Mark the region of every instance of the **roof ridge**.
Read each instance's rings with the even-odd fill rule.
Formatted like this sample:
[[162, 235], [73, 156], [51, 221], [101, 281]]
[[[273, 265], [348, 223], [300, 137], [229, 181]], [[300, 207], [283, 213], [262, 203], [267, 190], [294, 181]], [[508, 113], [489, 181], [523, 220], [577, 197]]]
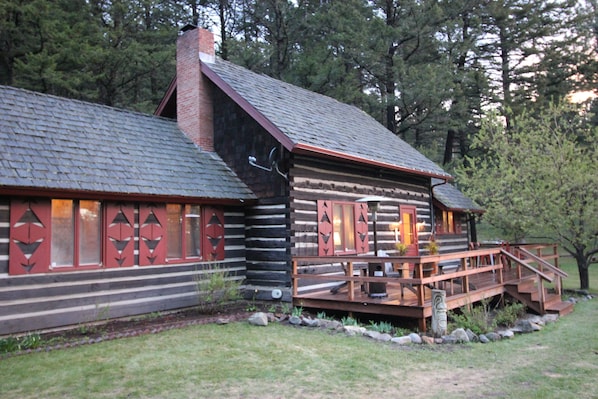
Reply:
[[159, 119], [171, 122], [176, 120], [173, 119], [139, 111], [122, 108], [80, 99], [76, 99], [68, 97], [63, 97], [55, 94], [45, 93], [29, 89], [6, 85], [0, 85], [0, 90], [9, 90], [17, 92], [21, 92], [25, 95], [33, 95], [41, 97], [50, 98], [62, 102], [71, 102], [83, 105], [107, 109], [116, 112], [121, 112], [146, 117], [151, 117], [154, 119]]

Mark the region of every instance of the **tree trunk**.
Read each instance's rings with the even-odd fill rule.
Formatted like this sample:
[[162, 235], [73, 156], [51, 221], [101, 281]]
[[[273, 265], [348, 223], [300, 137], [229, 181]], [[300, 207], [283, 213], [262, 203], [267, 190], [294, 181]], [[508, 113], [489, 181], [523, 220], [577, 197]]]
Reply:
[[584, 256], [583, 252], [577, 251], [575, 258], [577, 263], [579, 276], [580, 280], [580, 290], [589, 290], [589, 261], [586, 256]]

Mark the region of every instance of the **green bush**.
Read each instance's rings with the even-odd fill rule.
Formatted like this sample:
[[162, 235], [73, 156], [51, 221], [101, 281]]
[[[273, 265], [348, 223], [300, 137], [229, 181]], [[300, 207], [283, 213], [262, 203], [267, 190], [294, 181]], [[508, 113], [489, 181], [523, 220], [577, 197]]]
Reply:
[[495, 324], [491, 316], [491, 312], [489, 304], [489, 301], [485, 300], [474, 306], [460, 308], [460, 312], [449, 312], [448, 315], [451, 322], [449, 326], [451, 330], [457, 328], [469, 329], [476, 334], [482, 334], [492, 330], [495, 328]]
[[526, 308], [524, 304], [517, 302], [512, 302], [507, 304], [503, 307], [497, 310], [494, 320], [495, 324], [497, 325], [509, 327], [513, 326], [517, 320], [525, 314]]
[[7, 337], [0, 340], [0, 353], [7, 353], [30, 349], [38, 348], [41, 344], [41, 338], [39, 334], [29, 334], [24, 336], [18, 337]]
[[221, 265], [214, 263], [210, 263], [200, 272], [196, 274], [194, 278], [196, 282], [196, 289], [199, 299], [199, 308], [202, 312], [209, 313], [214, 313], [223, 309], [225, 304], [241, 299], [240, 286], [240, 282], [232, 279], [228, 271], [222, 269]]

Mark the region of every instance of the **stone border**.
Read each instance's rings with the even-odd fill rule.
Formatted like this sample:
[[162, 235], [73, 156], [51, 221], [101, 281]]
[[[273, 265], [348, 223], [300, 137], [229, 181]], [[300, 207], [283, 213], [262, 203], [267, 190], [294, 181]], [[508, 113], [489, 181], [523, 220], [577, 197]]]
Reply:
[[[443, 344], [460, 344], [473, 342], [486, 343], [498, 341], [504, 339], [512, 339], [515, 335], [540, 331], [547, 324], [556, 322], [560, 317], [556, 314], [546, 314], [542, 316], [527, 314], [516, 322], [514, 327], [499, 330], [485, 334], [478, 335], [469, 330], [459, 328], [447, 335], [437, 338], [425, 334], [411, 333], [405, 336], [396, 336], [367, 329], [366, 327], [351, 325], [343, 325], [340, 321], [314, 318], [303, 316], [276, 315], [272, 313], [256, 312], [247, 319], [248, 323], [257, 326], [265, 326], [273, 322], [287, 322], [291, 325], [300, 327], [319, 328], [343, 333], [349, 336], [363, 336], [381, 342], [389, 342], [399, 345], [422, 344], [426, 345]], [[567, 300], [574, 303], [594, 299], [590, 294], [579, 299], [572, 297]]]

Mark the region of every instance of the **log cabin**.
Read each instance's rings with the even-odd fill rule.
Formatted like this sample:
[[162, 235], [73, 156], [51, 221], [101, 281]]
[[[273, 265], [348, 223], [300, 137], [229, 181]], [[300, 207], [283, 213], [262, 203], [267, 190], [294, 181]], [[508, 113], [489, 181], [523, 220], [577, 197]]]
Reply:
[[[217, 268], [242, 283], [247, 298], [293, 302], [296, 295], [330, 287], [332, 282], [296, 280], [293, 260], [298, 257], [332, 257], [397, 254], [396, 243], [406, 243], [409, 257], [427, 255], [426, 244], [435, 239], [443, 251], [466, 251], [475, 240], [475, 215], [483, 210], [452, 186], [450, 175], [360, 109], [216, 58], [212, 32], [187, 26], [177, 40], [177, 73], [153, 116], [9, 87], [0, 87], [0, 162], [3, 172], [0, 178], [0, 335], [76, 325], [80, 323], [194, 306], [198, 303], [197, 276]], [[339, 273], [344, 264], [327, 260], [305, 263], [300, 273], [315, 274]], [[379, 201], [373, 214], [366, 200], [373, 197]]]

